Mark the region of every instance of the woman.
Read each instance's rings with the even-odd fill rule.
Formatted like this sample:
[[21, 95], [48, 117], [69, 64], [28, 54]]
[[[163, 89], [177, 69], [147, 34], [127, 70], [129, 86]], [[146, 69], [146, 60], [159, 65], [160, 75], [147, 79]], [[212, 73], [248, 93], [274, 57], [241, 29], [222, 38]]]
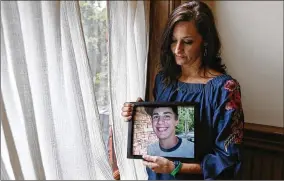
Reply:
[[[155, 156], [145, 155], [143, 163], [147, 167], [147, 171], [150, 180], [155, 179], [159, 180], [168, 179], [234, 179], [240, 170], [241, 162], [240, 146], [242, 141], [244, 120], [243, 112], [241, 104], [241, 96], [239, 83], [225, 72], [225, 65], [221, 63], [220, 50], [221, 44], [219, 39], [212, 12], [205, 3], [197, 1], [185, 3], [175, 9], [170, 16], [165, 30], [163, 34], [163, 40], [161, 50], [160, 70], [155, 79], [154, 96], [156, 101], [178, 101], [182, 102], [189, 101], [198, 102], [200, 106], [200, 125], [202, 134], [201, 149], [198, 153], [200, 160], [200, 164], [193, 164], [173, 162], [165, 158]], [[125, 102], [121, 114], [129, 120], [132, 112], [132, 105]]]

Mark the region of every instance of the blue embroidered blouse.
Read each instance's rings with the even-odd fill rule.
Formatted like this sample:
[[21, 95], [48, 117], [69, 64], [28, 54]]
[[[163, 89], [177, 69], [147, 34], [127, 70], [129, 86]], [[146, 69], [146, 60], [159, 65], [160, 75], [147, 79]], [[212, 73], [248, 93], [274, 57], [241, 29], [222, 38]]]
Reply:
[[161, 174], [153, 172], [151, 169], [147, 168], [148, 178], [150, 180], [197, 179], [234, 179], [237, 174], [239, 173], [241, 164], [241, 154], [240, 154], [243, 135], [244, 117], [241, 102], [241, 92], [239, 83], [229, 75], [223, 74], [212, 79], [205, 84], [200, 84], [179, 82], [173, 83], [167, 86], [163, 85], [163, 78], [160, 72], [155, 78], [154, 95], [155, 101], [164, 102], [170, 102], [174, 101], [179, 102], [185, 102], [189, 101], [198, 102], [200, 107], [200, 127], [202, 135], [202, 138], [200, 146], [201, 148], [198, 154], [201, 159], [201, 167], [204, 175], [182, 174], [178, 174], [175, 178], [168, 174]]

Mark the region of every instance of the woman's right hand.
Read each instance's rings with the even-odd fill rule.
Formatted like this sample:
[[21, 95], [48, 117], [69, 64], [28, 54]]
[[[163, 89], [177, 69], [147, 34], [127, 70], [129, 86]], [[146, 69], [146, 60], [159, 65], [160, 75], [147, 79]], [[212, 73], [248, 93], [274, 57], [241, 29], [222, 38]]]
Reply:
[[[129, 121], [132, 117], [133, 108], [133, 104], [126, 102], [125, 102], [122, 108], [122, 110], [121, 115], [126, 118], [126, 121]], [[143, 102], [142, 98], [138, 97], [136, 101], [137, 102]]]

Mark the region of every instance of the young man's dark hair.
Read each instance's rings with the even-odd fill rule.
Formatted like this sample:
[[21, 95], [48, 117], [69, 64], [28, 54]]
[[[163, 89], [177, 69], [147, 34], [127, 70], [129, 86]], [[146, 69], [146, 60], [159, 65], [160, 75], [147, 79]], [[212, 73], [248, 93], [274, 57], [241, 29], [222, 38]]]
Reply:
[[145, 109], [148, 114], [152, 117], [154, 109], [156, 108], [165, 107], [171, 108], [175, 114], [175, 118], [177, 121], [178, 117], [178, 110], [177, 106], [156, 106], [154, 107], [146, 107]]

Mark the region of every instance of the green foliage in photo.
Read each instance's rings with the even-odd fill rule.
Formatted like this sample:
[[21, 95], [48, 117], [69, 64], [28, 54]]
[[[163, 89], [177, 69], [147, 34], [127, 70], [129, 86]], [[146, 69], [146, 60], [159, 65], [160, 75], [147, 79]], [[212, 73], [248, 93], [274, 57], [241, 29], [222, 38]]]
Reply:
[[188, 133], [189, 131], [193, 131], [194, 127], [194, 108], [192, 107], [186, 107], [178, 106], [179, 122], [179, 123], [176, 128], [176, 133], [177, 135], [183, 133]]

